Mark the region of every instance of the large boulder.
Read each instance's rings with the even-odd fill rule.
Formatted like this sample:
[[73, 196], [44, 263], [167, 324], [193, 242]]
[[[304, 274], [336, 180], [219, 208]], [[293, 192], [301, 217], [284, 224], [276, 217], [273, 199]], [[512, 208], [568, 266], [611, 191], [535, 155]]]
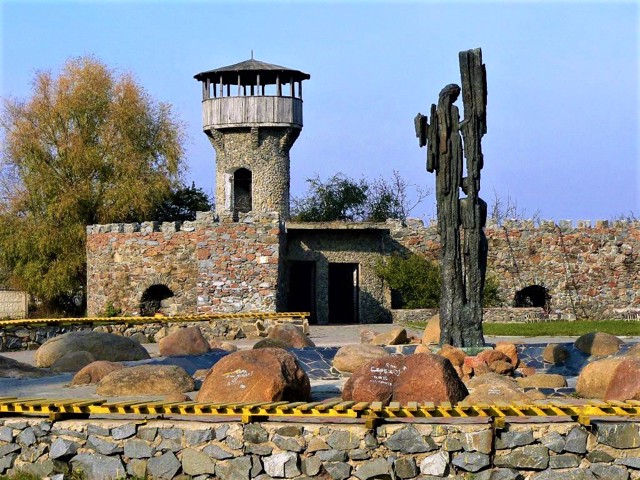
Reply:
[[363, 344], [356, 344], [352, 345], [345, 345], [338, 350], [333, 360], [333, 366], [339, 371], [352, 373], [360, 367], [374, 359], [388, 356], [389, 354], [383, 347], [375, 345]]
[[60, 358], [71, 352], [84, 351], [91, 353], [96, 360], [119, 361], [126, 361], [141, 360], [150, 358], [148, 352], [137, 342], [126, 337], [109, 333], [86, 331], [70, 332], [50, 339], [40, 346], [36, 352], [35, 362], [38, 367], [50, 367]]
[[385, 345], [399, 345], [409, 343], [406, 329], [400, 327], [384, 332], [378, 334], [372, 339], [371, 344], [380, 346]]
[[206, 340], [197, 326], [194, 326], [181, 329], [163, 338], [159, 342], [159, 352], [161, 356], [197, 355], [200, 355], [208, 352], [210, 348], [208, 341]]
[[438, 355], [423, 353], [406, 356], [388, 356], [374, 360], [356, 370], [346, 383], [343, 389], [342, 398], [346, 400], [373, 402], [374, 401], [394, 401], [405, 403], [412, 401], [425, 402], [457, 402], [461, 400], [467, 395], [468, 391], [456, 373], [449, 360]]
[[588, 364], [581, 370], [576, 383], [576, 393], [584, 398], [597, 398], [602, 399], [607, 391], [613, 377], [613, 374], [618, 366], [624, 359], [624, 357], [616, 357], [612, 358], [608, 358], [595, 361]]
[[276, 325], [271, 328], [267, 337], [268, 338], [280, 340], [291, 346], [289, 348], [296, 348], [315, 347], [314, 342], [304, 333], [302, 329], [292, 324], [285, 323]]
[[89, 352], [85, 351], [73, 351], [57, 359], [50, 368], [56, 373], [69, 372], [77, 372], [97, 359]]
[[467, 355], [462, 349], [454, 347], [448, 344], [444, 344], [437, 354], [446, 358], [451, 362], [454, 367], [462, 367], [464, 363], [464, 360]]
[[116, 370], [119, 370], [125, 367], [121, 363], [105, 361], [94, 361], [86, 366], [76, 373], [72, 380], [71, 384], [75, 385], [94, 384], [99, 382], [107, 375]]
[[613, 373], [612, 377], [604, 396], [604, 400], [617, 400], [621, 401], [630, 400], [640, 400], [640, 357], [629, 355], [624, 358], [619, 364]]
[[519, 363], [519, 359], [516, 345], [513, 343], [504, 341], [500, 341], [496, 343], [494, 349], [497, 351], [502, 353], [508, 357], [510, 363], [515, 367], [517, 367]]
[[575, 347], [584, 353], [595, 356], [606, 356], [616, 353], [624, 342], [616, 336], [601, 332], [593, 332], [580, 336], [575, 342]]
[[464, 399], [467, 403], [478, 405], [478, 404], [491, 405], [495, 404], [498, 402], [523, 402], [528, 403], [532, 399], [517, 388], [506, 383], [499, 383], [489, 384], [485, 383], [478, 386], [472, 390], [469, 396]]
[[25, 363], [20, 362], [4, 356], [0, 356], [0, 378], [39, 378], [44, 376], [51, 375], [51, 373]]
[[439, 344], [440, 340], [441, 331], [440, 326], [440, 318], [438, 313], [429, 320], [427, 324], [423, 333], [422, 339], [422, 343], [427, 345], [432, 344]]
[[505, 385], [512, 388], [517, 388], [517, 384], [514, 378], [498, 374], [494, 372], [491, 372], [476, 376], [475, 376], [465, 381], [467, 388], [471, 390], [479, 387], [482, 385]]
[[310, 394], [310, 383], [308, 377], [298, 362], [295, 356], [285, 350], [276, 348], [265, 348], [253, 350], [244, 350], [232, 353], [219, 360], [211, 369], [203, 382], [197, 397], [197, 402], [230, 402], [295, 401], [308, 401]]
[[183, 368], [173, 365], [140, 365], [116, 370], [105, 376], [98, 384], [96, 394], [103, 396], [137, 396], [166, 395], [189, 392], [195, 390], [195, 383], [193, 379]]
[[543, 351], [543, 361], [549, 363], [556, 364], [556, 365], [564, 363], [570, 356], [570, 352], [564, 345], [560, 344], [550, 343], [545, 348]]

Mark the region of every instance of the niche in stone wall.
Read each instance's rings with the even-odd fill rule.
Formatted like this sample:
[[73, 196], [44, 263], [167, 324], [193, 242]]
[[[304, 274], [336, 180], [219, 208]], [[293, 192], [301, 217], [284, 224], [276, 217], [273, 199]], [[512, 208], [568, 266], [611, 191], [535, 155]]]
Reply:
[[235, 217], [239, 213], [246, 213], [252, 211], [252, 172], [245, 168], [238, 168], [233, 175], [233, 208], [232, 210]]
[[155, 284], [148, 287], [142, 294], [140, 302], [140, 316], [152, 316], [168, 307], [166, 300], [174, 296], [173, 292], [166, 285], [160, 284]]
[[537, 307], [545, 310], [549, 310], [551, 297], [549, 294], [548, 289], [539, 285], [530, 285], [516, 292], [514, 298], [514, 305], [516, 308]]

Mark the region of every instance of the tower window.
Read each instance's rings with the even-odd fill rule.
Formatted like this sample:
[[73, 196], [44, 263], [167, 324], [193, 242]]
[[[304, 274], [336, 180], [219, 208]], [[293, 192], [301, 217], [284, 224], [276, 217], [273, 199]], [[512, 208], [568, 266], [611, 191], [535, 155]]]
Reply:
[[233, 213], [235, 217], [240, 213], [246, 213], [252, 211], [252, 173], [249, 169], [241, 168], [236, 170], [233, 176]]

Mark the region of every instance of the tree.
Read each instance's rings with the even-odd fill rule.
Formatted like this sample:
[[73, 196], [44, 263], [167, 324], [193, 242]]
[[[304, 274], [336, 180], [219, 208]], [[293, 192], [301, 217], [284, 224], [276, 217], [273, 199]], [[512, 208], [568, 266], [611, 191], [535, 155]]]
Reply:
[[154, 102], [130, 74], [118, 74], [91, 56], [68, 60], [57, 77], [49, 72], [36, 72], [29, 101], [4, 98], [0, 121], [3, 137], [0, 186], [3, 195], [0, 201], [0, 264], [5, 285], [26, 290], [47, 309], [63, 313], [76, 313], [83, 308], [86, 276], [85, 249], [85, 227], [89, 224], [127, 222], [149, 215], [178, 183], [183, 166], [183, 125], [174, 117], [168, 104]]
[[150, 218], [160, 222], [173, 221], [190, 221], [195, 220], [196, 212], [212, 210], [213, 204], [209, 196], [200, 188], [196, 187], [194, 181], [190, 187], [182, 185], [172, 191], [169, 195], [156, 209]]
[[[332, 221], [362, 221], [383, 222], [389, 219], [399, 219], [404, 221], [412, 210], [429, 194], [428, 190], [410, 184], [400, 176], [398, 172], [394, 171], [391, 178], [380, 177], [371, 181], [364, 179], [356, 180], [339, 173], [323, 182], [318, 175], [306, 181], [310, 184], [308, 192], [303, 197], [294, 199], [292, 212], [294, 220], [311, 222]], [[417, 193], [413, 204], [409, 199], [409, 187], [414, 187]]]

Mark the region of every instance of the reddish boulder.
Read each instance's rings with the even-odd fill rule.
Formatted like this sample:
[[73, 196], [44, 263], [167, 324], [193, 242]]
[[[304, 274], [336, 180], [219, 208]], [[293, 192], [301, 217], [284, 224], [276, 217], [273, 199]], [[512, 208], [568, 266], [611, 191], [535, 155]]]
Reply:
[[298, 362], [295, 356], [285, 350], [276, 348], [265, 348], [254, 350], [243, 350], [229, 354], [220, 360], [212, 367], [204, 381], [197, 397], [197, 402], [229, 402], [296, 401], [308, 401], [310, 393], [310, 383], [306, 374]]
[[208, 352], [210, 348], [208, 343], [197, 326], [183, 328], [163, 338], [159, 342], [159, 352], [161, 356], [197, 355]]
[[502, 353], [508, 357], [509, 361], [514, 367], [514, 368], [518, 366], [519, 360], [516, 345], [510, 342], [500, 341], [496, 343], [494, 349], [497, 351]]
[[602, 399], [606, 393], [615, 371], [617, 367], [624, 359], [624, 357], [615, 357], [613, 358], [608, 358], [592, 362], [588, 364], [581, 370], [576, 383], [576, 393], [584, 398], [595, 398]]
[[601, 332], [593, 332], [580, 336], [575, 342], [575, 347], [584, 353], [595, 356], [606, 356], [616, 353], [624, 342], [616, 336]]
[[105, 361], [94, 361], [86, 366], [76, 373], [71, 382], [72, 385], [94, 384], [99, 382], [107, 375], [116, 370], [122, 369], [124, 367], [121, 363]]
[[105, 376], [99, 383], [96, 390], [97, 394], [103, 396], [139, 396], [164, 395], [189, 392], [194, 390], [195, 386], [194, 380], [183, 368], [173, 365], [140, 365], [116, 370]]
[[454, 367], [463, 367], [465, 357], [467, 356], [464, 351], [460, 349], [447, 344], [445, 344], [436, 354], [447, 358], [451, 362]]
[[315, 345], [303, 331], [302, 329], [292, 324], [288, 324], [278, 324], [271, 328], [267, 337], [268, 338], [280, 340], [291, 346], [288, 348], [297, 348], [314, 347]]
[[477, 354], [477, 358], [485, 363], [489, 365], [497, 361], [506, 361], [510, 362], [509, 357], [502, 352], [492, 349], [484, 350]]
[[406, 356], [390, 356], [377, 359], [361, 367], [349, 378], [344, 387], [342, 396], [343, 400], [364, 401], [394, 401], [405, 403], [412, 401], [425, 402], [440, 402], [447, 401], [455, 403], [463, 399], [467, 395], [468, 391], [456, 373], [450, 361], [441, 356], [423, 353]]
[[611, 380], [604, 396], [604, 400], [617, 400], [621, 401], [632, 400], [640, 400], [640, 357], [628, 356], [619, 364], [613, 373]]

